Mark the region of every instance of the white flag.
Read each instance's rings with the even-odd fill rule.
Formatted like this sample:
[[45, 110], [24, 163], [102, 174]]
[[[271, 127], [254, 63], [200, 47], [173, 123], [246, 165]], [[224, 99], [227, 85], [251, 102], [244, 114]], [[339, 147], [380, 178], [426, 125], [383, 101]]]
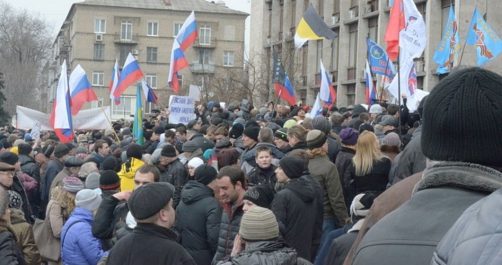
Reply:
[[403, 0], [403, 6], [405, 21], [405, 27], [400, 33], [399, 45], [401, 49], [400, 52], [400, 58], [406, 57], [417, 58], [421, 56], [425, 48], [426, 44], [426, 29], [424, 20], [421, 14], [418, 10], [413, 0]]

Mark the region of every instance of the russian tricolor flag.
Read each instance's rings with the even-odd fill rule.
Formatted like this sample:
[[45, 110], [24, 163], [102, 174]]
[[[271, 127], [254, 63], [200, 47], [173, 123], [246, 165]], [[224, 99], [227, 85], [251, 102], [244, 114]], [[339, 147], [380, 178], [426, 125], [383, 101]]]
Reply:
[[156, 95], [153, 90], [144, 79], [143, 79], [141, 83], [142, 85], [142, 89], [144, 94], [147, 101], [147, 102], [151, 102], [155, 104], [157, 103], [157, 99], [158, 99]]
[[114, 102], [116, 106], [120, 104], [120, 97], [115, 97], [114, 94], [116, 90], [119, 80], [120, 73], [118, 64], [118, 60], [116, 60], [112, 73], [112, 78], [109, 85], [110, 96], [111, 102]]
[[188, 66], [188, 62], [185, 57], [184, 51], [191, 45], [195, 42], [196, 38], [198, 37], [197, 26], [195, 19], [194, 11], [193, 11], [186, 19], [173, 43], [171, 54], [170, 71], [169, 70], [168, 82], [171, 87], [176, 94], [179, 90], [179, 82], [177, 76], [179, 71]]
[[320, 69], [321, 79], [320, 92], [319, 94], [320, 98], [325, 104], [330, 105], [334, 104], [336, 100], [336, 93], [333, 86], [331, 81], [332, 79], [329, 75], [327, 71], [325, 69], [321, 59], [320, 64]]
[[95, 93], [92, 89], [92, 87], [83, 68], [79, 64], [75, 68], [70, 75], [69, 80], [69, 88], [71, 100], [71, 111], [72, 115], [76, 115], [82, 107], [86, 102], [97, 101], [98, 99]]
[[66, 61], [63, 61], [61, 68], [61, 72], [58, 83], [57, 90], [53, 111], [51, 115], [51, 123], [57, 136], [62, 143], [67, 143], [73, 141], [74, 136], [72, 126], [72, 119], [70, 105], [70, 99], [68, 81], [67, 72]]
[[113, 94], [114, 98], [119, 98], [126, 89], [131, 85], [143, 78], [143, 74], [136, 59], [135, 59], [130, 52], [127, 57], [119, 77], [117, 86]]

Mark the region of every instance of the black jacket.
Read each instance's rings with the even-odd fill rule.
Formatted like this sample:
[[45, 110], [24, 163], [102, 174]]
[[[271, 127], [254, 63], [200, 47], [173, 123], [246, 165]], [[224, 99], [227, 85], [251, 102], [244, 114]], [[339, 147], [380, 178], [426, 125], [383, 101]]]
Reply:
[[342, 147], [339, 140], [338, 140], [334, 137], [332, 135], [328, 135], [327, 137], [328, 147], [328, 156], [330, 160], [334, 163], [335, 163], [336, 158], [342, 148]]
[[177, 159], [171, 163], [165, 168], [158, 166], [161, 173], [160, 178], [160, 182], [167, 182], [175, 186], [175, 192], [173, 200], [173, 206], [176, 208], [180, 200], [181, 191], [188, 179], [188, 173], [184, 165], [179, 161], [181, 160]]
[[133, 265], [156, 264], [197, 265], [187, 251], [175, 241], [176, 237], [174, 232], [166, 228], [152, 224], [138, 223], [134, 231], [118, 241], [111, 251], [106, 264], [109, 265]]
[[157, 147], [159, 143], [159, 140], [153, 141], [147, 140], [143, 145], [143, 149], [144, 153], [152, 154], [155, 150]]
[[176, 210], [176, 230], [180, 233], [181, 244], [194, 259], [198, 265], [210, 265], [216, 250], [218, 239], [218, 235], [221, 218], [221, 209], [217, 201], [213, 196], [213, 192], [210, 188], [199, 182], [192, 180], [187, 182], [181, 193], [181, 200]]
[[350, 169], [352, 165], [352, 159], [355, 153], [355, 150], [343, 146], [341, 150], [338, 154], [335, 161], [335, 165], [338, 171], [343, 190], [344, 198], [348, 210], [351, 203], [350, 199], [352, 192], [350, 191], [351, 175], [351, 171]]
[[240, 226], [241, 219], [243, 215], [243, 205], [241, 201], [235, 205], [229, 206], [224, 210], [222, 214], [220, 228], [219, 233], [217, 250], [212, 262], [212, 264], [216, 264], [221, 261], [230, 256], [233, 246], [233, 242], [235, 237], [238, 233]]
[[64, 167], [63, 163], [56, 159], [53, 159], [48, 162], [45, 174], [46, 175], [42, 177], [41, 182], [40, 188], [41, 194], [41, 199], [43, 204], [47, 205], [49, 198], [50, 194], [49, 194], [51, 186], [53, 180], [56, 176]]
[[421, 144], [421, 128], [423, 127], [418, 127], [414, 132], [411, 140], [400, 154], [399, 159], [396, 163], [397, 163], [394, 175], [390, 177], [391, 184], [395, 184], [401, 180], [424, 170], [426, 166], [426, 158], [422, 151]]
[[353, 163], [350, 168], [353, 194], [349, 198], [350, 203], [355, 195], [362, 193], [369, 192], [374, 192], [379, 193], [383, 192], [386, 188], [388, 183], [388, 177], [391, 166], [391, 161], [386, 156], [380, 160], [374, 162], [373, 166], [370, 172], [365, 175], [361, 176], [357, 176], [355, 172], [355, 168]]
[[38, 182], [38, 186], [37, 189], [32, 190], [26, 193], [32, 209], [32, 212], [35, 216], [40, 217], [41, 211], [40, 188], [41, 190], [40, 181], [41, 181], [40, 176], [40, 166], [36, 163], [34, 159], [29, 156], [25, 155], [19, 155], [19, 161], [21, 165], [21, 171], [27, 174]]
[[299, 257], [294, 249], [288, 247], [284, 242], [278, 241], [260, 241], [256, 242], [252, 242], [246, 243], [246, 249], [226, 262], [220, 264], [223, 265], [239, 265], [243, 264], [262, 265], [311, 265], [311, 263]]
[[273, 188], [274, 188], [277, 181], [275, 172], [276, 168], [274, 165], [270, 165], [270, 167], [265, 169], [263, 169], [258, 166], [254, 167], [248, 175], [247, 178], [247, 182], [249, 186], [255, 186], [265, 184], [269, 185]]
[[96, 213], [92, 227], [92, 232], [95, 237], [101, 239], [103, 243], [103, 249], [107, 250], [111, 248], [113, 244], [125, 234], [126, 226], [125, 221], [127, 214], [129, 211], [127, 203], [121, 202], [112, 196], [103, 194], [102, 197], [102, 201]]
[[11, 265], [26, 264], [24, 260], [23, 256], [16, 242], [16, 238], [13, 233], [7, 228], [4, 223], [0, 227], [0, 265]]
[[295, 179], [291, 179], [282, 190], [277, 193], [272, 203], [272, 210], [276, 217], [279, 224], [280, 231], [287, 244], [296, 250], [299, 256], [311, 261], [315, 256], [321, 234], [323, 217], [322, 192], [320, 192], [320, 188], [315, 186], [314, 181], [310, 176], [302, 176], [301, 178]]

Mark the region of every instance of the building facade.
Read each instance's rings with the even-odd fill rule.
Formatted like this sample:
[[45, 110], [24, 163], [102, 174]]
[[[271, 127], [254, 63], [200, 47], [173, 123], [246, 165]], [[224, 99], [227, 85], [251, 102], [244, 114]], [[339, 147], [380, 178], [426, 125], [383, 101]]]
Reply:
[[168, 84], [169, 64], [173, 41], [184, 21], [193, 9], [195, 13], [198, 29], [198, 37], [194, 45], [187, 50], [186, 57], [190, 65], [179, 73], [181, 87], [178, 95], [188, 95], [189, 85], [202, 86], [204, 99], [221, 96], [212, 92], [212, 83], [217, 84], [217, 80], [226, 78], [229, 72], [243, 72], [244, 44], [244, 33], [246, 13], [230, 9], [223, 3], [216, 3], [203, 0], [146, 0], [133, 2], [125, 0], [87, 0], [80, 3], [73, 4], [54, 43], [52, 60], [49, 66], [48, 78], [49, 82], [48, 95], [52, 99], [55, 95], [60, 66], [63, 60], [67, 61], [69, 71], [79, 64], [85, 69], [90, 82], [99, 99], [86, 107], [111, 106], [112, 119], [129, 118], [134, 112], [136, 96], [135, 86], [129, 87], [122, 96], [120, 105], [111, 104], [108, 89], [115, 60], [122, 66], [129, 52], [136, 57], [147, 81], [159, 98], [158, 106], [146, 105], [144, 113], [148, 113], [153, 108], [167, 107], [169, 95], [173, 94]]
[[[250, 57], [261, 61], [262, 71], [270, 73], [269, 86], [271, 87], [272, 69], [272, 53], [277, 52], [281, 56], [285, 68], [294, 83], [298, 99], [312, 105], [320, 86], [319, 61], [322, 60], [325, 67], [332, 75], [334, 87], [337, 91], [337, 103], [339, 107], [354, 104], [365, 103], [365, 93], [364, 72], [367, 55], [366, 37], [369, 37], [385, 47], [384, 37], [389, 19], [390, 9], [388, 0], [253, 0], [251, 4], [251, 28]], [[415, 0], [417, 8], [423, 15], [427, 29], [427, 46], [421, 58], [416, 59], [418, 89], [430, 91], [442, 77], [436, 74], [437, 65], [432, 59], [435, 50], [439, 44], [444, 26], [447, 22], [450, 5], [453, 5], [457, 18], [463, 54], [461, 64], [474, 66], [476, 62], [476, 52], [474, 46], [464, 45], [468, 29], [476, 1], [478, 9], [495, 31], [501, 36], [502, 16], [496, 14], [502, 7], [502, 1], [423, 0]], [[339, 35], [335, 40], [309, 41], [303, 48], [295, 49], [293, 39], [297, 25], [310, 2], [329, 27]], [[500, 56], [482, 66], [502, 74], [502, 57]], [[270, 94], [269, 100], [274, 97]], [[381, 85], [378, 81], [379, 90]]]

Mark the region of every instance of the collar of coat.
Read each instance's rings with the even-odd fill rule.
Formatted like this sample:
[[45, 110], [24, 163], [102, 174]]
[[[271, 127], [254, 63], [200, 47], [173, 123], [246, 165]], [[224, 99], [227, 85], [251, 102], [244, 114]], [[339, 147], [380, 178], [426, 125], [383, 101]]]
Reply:
[[490, 193], [502, 187], [502, 173], [494, 169], [477, 164], [461, 162], [440, 162], [423, 171], [422, 179], [415, 186], [413, 193], [426, 189], [446, 186], [455, 187], [480, 192]]
[[157, 237], [169, 239], [175, 241], [177, 240], [177, 236], [175, 232], [174, 232], [170, 229], [154, 224], [148, 223], [147, 223], [138, 223], [134, 230], [135, 233], [149, 234], [149, 235]]

